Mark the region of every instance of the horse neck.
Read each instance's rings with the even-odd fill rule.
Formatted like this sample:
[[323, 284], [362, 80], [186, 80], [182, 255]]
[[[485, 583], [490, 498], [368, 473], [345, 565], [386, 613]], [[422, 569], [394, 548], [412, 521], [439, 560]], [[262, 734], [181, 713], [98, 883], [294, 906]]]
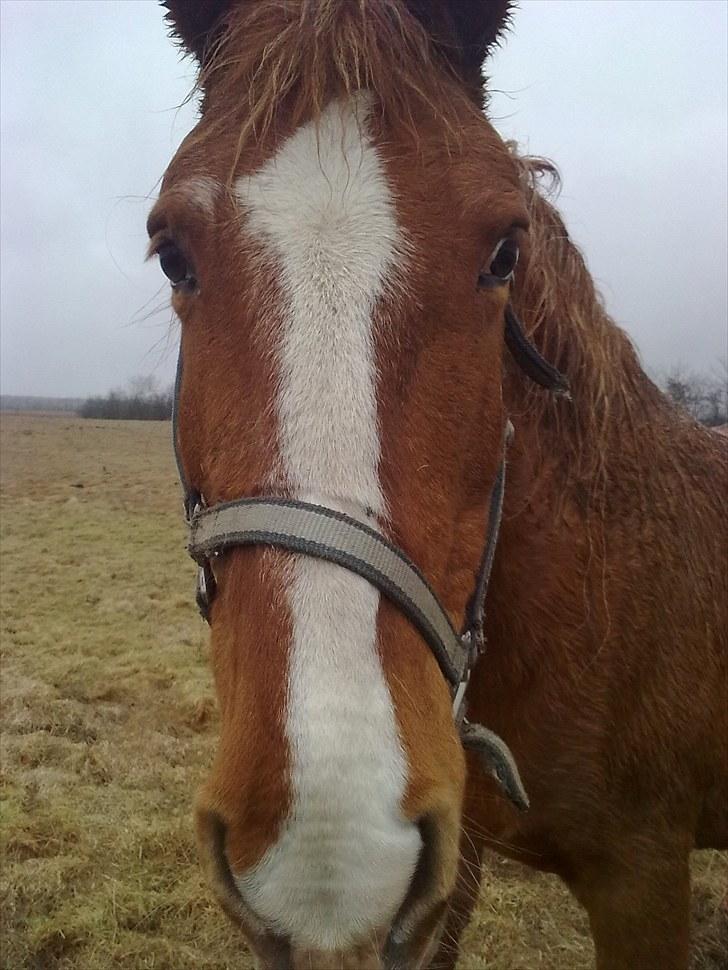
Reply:
[[511, 360], [507, 360], [504, 387], [505, 405], [515, 427], [515, 439], [509, 450], [504, 520], [489, 598], [490, 639], [503, 644], [504, 677], [545, 663], [544, 651], [564, 649], [564, 617], [574, 618], [573, 649], [578, 650], [586, 612], [594, 628], [608, 629], [609, 620], [604, 591], [604, 574], [610, 526], [621, 516], [646, 517], [662, 484], [650, 471], [650, 463], [668, 463], [665, 426], [675, 424], [674, 410], [642, 370], [629, 339], [607, 315], [581, 257], [552, 206], [535, 194], [531, 201], [535, 239], [514, 304], [526, 330], [544, 356], [570, 378], [572, 401], [559, 399], [530, 384]]
[[608, 468], [620, 463], [645, 461], [645, 445], [650, 452], [660, 445], [655, 426], [675, 421], [674, 409], [643, 371], [631, 341], [607, 314], [584, 260], [556, 209], [538, 190], [537, 179], [547, 165], [540, 160], [518, 158], [532, 222], [531, 240], [513, 302], [526, 330], [543, 355], [571, 380], [571, 401], [560, 400], [527, 382], [511, 361], [507, 361], [504, 396], [515, 424], [529, 441], [529, 465], [533, 477], [542, 473], [543, 467], [560, 469], [553, 486], [563, 495], [588, 487], [593, 493], [606, 482]]

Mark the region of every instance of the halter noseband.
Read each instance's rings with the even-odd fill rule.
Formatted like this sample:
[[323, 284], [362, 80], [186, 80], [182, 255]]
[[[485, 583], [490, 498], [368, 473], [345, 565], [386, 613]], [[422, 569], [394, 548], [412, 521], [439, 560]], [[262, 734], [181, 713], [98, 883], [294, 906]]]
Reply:
[[[501, 522], [505, 485], [506, 449], [514, 429], [508, 420], [504, 429], [501, 460], [491, 493], [486, 540], [462, 631], [458, 633], [429, 583], [408, 556], [378, 531], [349, 516], [327, 507], [280, 497], [244, 498], [207, 507], [202, 497], [188, 482], [181, 459], [178, 436], [178, 415], [183, 363], [180, 347], [175, 385], [173, 416], [173, 444], [178, 471], [184, 494], [185, 515], [190, 531], [188, 551], [199, 567], [196, 598], [201, 614], [208, 623], [216, 588], [211, 562], [233, 546], [266, 545], [333, 562], [365, 578], [396, 605], [416, 627], [434, 655], [453, 695], [453, 714], [463, 745], [479, 754], [487, 770], [494, 776], [507, 796], [522, 811], [530, 804], [514, 760], [505, 742], [485, 727], [468, 722], [464, 715], [464, 698], [472, 669], [485, 647], [484, 627], [485, 601]], [[506, 308], [505, 329], [506, 343], [516, 361], [530, 379], [556, 393], [568, 395], [568, 382], [564, 376], [544, 359], [525, 334], [510, 305]]]

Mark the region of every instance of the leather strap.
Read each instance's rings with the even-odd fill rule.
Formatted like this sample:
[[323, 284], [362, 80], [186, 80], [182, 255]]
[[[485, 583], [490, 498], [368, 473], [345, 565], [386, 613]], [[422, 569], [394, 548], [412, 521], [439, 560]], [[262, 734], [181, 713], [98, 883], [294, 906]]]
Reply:
[[536, 347], [528, 338], [517, 315], [509, 302], [505, 310], [505, 343], [514, 359], [522, 370], [532, 381], [559, 396], [570, 398], [570, 387], [568, 378], [549, 362], [543, 356]]
[[201, 495], [191, 484], [186, 474], [180, 451], [179, 424], [179, 409], [181, 397], [181, 388], [183, 373], [183, 357], [181, 341], [178, 354], [174, 388], [174, 395], [172, 413], [172, 441], [175, 461], [180, 482], [182, 487], [185, 518], [189, 526], [195, 510], [201, 506], [202, 502]]

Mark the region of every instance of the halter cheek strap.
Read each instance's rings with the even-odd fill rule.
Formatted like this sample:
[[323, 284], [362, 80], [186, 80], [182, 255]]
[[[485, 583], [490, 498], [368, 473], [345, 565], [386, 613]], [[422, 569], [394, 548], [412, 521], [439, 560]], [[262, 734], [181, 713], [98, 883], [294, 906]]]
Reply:
[[535, 383], [559, 396], [570, 397], [568, 379], [556, 368], [545, 359], [535, 346], [527, 337], [520, 321], [510, 304], [505, 309], [505, 343], [514, 359], [525, 374]]

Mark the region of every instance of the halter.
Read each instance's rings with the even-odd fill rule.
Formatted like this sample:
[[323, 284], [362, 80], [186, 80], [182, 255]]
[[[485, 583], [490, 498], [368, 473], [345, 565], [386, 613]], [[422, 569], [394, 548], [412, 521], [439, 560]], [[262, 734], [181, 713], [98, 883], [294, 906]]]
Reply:
[[[501, 522], [505, 487], [506, 449], [514, 431], [510, 421], [505, 422], [501, 460], [491, 492], [485, 545], [462, 629], [459, 633], [423, 574], [401, 549], [388, 541], [382, 533], [343, 513], [324, 506], [278, 497], [244, 498], [208, 507], [186, 477], [179, 448], [178, 419], [183, 360], [180, 346], [175, 384], [172, 433], [175, 458], [184, 496], [185, 517], [189, 528], [188, 552], [198, 565], [196, 600], [203, 618], [210, 624], [210, 609], [217, 589], [211, 562], [234, 546], [265, 545], [332, 562], [365, 578], [405, 614], [430, 648], [453, 695], [453, 715], [464, 746], [476, 752], [512, 802], [523, 811], [530, 804], [513, 757], [503, 740], [483, 726], [469, 723], [464, 715], [464, 698], [472, 669], [485, 648], [484, 624], [486, 596]], [[505, 316], [505, 340], [516, 361], [530, 379], [555, 393], [568, 396], [568, 382], [562, 374], [547, 362], [526, 336], [517, 317], [509, 304]]]

